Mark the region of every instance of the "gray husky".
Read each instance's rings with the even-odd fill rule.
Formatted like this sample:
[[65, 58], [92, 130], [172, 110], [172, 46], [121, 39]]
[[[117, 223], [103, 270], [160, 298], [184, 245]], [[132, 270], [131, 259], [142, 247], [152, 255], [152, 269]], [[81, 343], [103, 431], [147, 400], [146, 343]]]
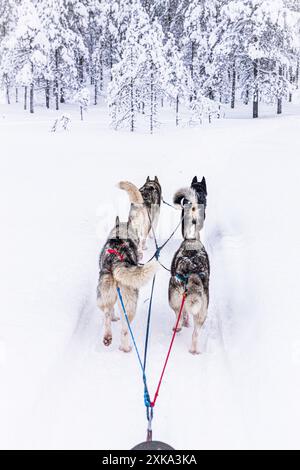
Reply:
[[169, 304], [174, 311], [177, 319], [178, 317], [184, 293], [186, 294], [186, 298], [182, 314], [177, 331], [181, 331], [182, 325], [188, 326], [189, 314], [192, 314], [194, 322], [194, 329], [192, 337], [192, 342], [190, 350], [191, 354], [199, 354], [198, 341], [199, 332], [201, 327], [205, 321], [209, 302], [209, 282], [210, 268], [208, 255], [203, 245], [200, 240], [200, 231], [203, 226], [205, 209], [202, 204], [199, 204], [199, 195], [194, 187], [178, 190], [174, 197], [174, 204], [182, 208], [183, 212], [183, 234], [184, 240], [174, 256], [171, 267], [171, 278], [169, 284]]
[[[157, 227], [159, 217], [162, 198], [162, 193], [161, 186], [156, 175], [153, 181], [148, 175], [146, 182], [140, 189], [140, 191], [143, 197], [144, 203], [150, 215], [153, 229], [155, 231]], [[152, 236], [152, 231], [150, 228], [150, 236]]]
[[[157, 270], [159, 265], [155, 258], [151, 261], [144, 265], [138, 265], [138, 246], [139, 240], [136, 231], [132, 225], [130, 220], [126, 223], [121, 223], [117, 217], [115, 227], [111, 232], [102, 250], [99, 261], [100, 271], [99, 280], [97, 290], [97, 299], [98, 307], [103, 311], [105, 316], [104, 335], [103, 342], [105, 346], [109, 346], [112, 341], [112, 336], [111, 321], [115, 321], [119, 319], [115, 316], [114, 307], [118, 299], [117, 288], [119, 286], [130, 323], [134, 319], [136, 311], [139, 289], [151, 279]], [[126, 353], [131, 351], [129, 334], [127, 324], [122, 313], [122, 325], [120, 349]]]
[[129, 215], [129, 220], [137, 235], [138, 247], [138, 254], [140, 260], [143, 255], [142, 251], [146, 249], [146, 242], [148, 235], [152, 233], [152, 229], [155, 231], [158, 221], [160, 211], [161, 197], [161, 189], [157, 176], [153, 181], [148, 177], [144, 185], [139, 190], [133, 183], [126, 181], [122, 181], [118, 184], [119, 188], [127, 192], [131, 205]]

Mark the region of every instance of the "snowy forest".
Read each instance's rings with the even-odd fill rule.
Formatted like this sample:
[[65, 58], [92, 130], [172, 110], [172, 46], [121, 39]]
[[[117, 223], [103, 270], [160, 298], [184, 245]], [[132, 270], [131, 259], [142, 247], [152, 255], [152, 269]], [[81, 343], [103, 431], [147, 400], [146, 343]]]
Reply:
[[190, 120], [194, 122], [221, 117], [223, 104], [235, 109], [237, 102], [253, 108], [253, 118], [259, 117], [259, 104], [264, 103], [274, 106], [274, 114], [283, 112], [284, 102], [293, 100], [293, 94], [299, 85], [300, 30], [300, 0], [0, 0], [0, 81], [8, 103], [20, 102], [26, 112], [34, 113], [37, 101], [45, 107], [58, 110], [67, 102], [78, 103], [81, 110], [98, 103], [103, 98], [108, 106], [111, 125], [115, 128], [126, 127], [134, 132], [140, 116], [145, 115], [151, 133], [158, 123], [160, 109], [166, 105], [172, 109], [174, 126], [180, 124], [182, 109], [188, 110]]

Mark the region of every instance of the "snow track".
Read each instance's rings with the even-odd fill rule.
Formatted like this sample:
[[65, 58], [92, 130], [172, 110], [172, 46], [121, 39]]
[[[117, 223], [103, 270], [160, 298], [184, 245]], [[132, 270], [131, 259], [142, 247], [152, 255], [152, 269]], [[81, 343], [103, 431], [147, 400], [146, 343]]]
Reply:
[[[287, 447], [296, 441], [295, 429], [300, 413], [298, 398], [300, 392], [299, 365], [297, 270], [295, 260], [299, 253], [296, 216], [299, 187], [297, 179], [298, 157], [295, 147], [295, 137], [299, 129], [299, 118], [293, 115], [279, 120], [267, 119], [256, 123], [245, 120], [226, 120], [196, 129], [181, 129], [175, 133], [165, 131], [153, 136], [108, 132], [97, 128], [96, 113], [86, 123], [75, 122], [69, 133], [52, 135], [49, 131], [51, 119], [41, 111], [41, 119], [29, 118], [25, 126], [21, 123], [0, 122], [6, 156], [1, 161], [0, 176], [2, 225], [1, 242], [1, 279], [4, 294], [0, 298], [0, 371], [2, 383], [0, 393], [0, 446], [8, 448], [129, 448], [144, 439], [146, 426], [142, 382], [135, 354], [124, 354], [119, 351], [120, 322], [113, 323], [113, 344], [107, 349], [102, 343], [103, 318], [95, 305], [99, 252], [117, 214], [125, 221], [128, 211], [128, 202], [114, 185], [121, 179], [127, 179], [141, 185], [147, 176], [159, 175], [166, 201], [171, 201], [175, 190], [188, 184], [194, 175], [206, 176], [208, 184], [208, 208], [203, 240], [210, 256], [211, 276], [209, 315], [201, 337], [204, 354], [194, 358], [188, 352], [192, 329], [185, 329], [177, 336], [155, 411], [154, 437], [170, 443], [176, 448], [204, 448]], [[149, 348], [148, 375], [150, 394], [154, 392], [171, 337], [175, 314], [169, 308], [167, 290], [169, 273], [162, 269], [157, 274]], [[133, 324], [139, 347], [143, 346], [151, 284], [141, 290], [137, 316]], [[181, 214], [163, 205], [158, 234], [159, 242], [165, 241], [179, 220]], [[180, 230], [162, 253], [161, 261], [168, 267], [181, 239]], [[151, 241], [144, 260], [152, 255]]]

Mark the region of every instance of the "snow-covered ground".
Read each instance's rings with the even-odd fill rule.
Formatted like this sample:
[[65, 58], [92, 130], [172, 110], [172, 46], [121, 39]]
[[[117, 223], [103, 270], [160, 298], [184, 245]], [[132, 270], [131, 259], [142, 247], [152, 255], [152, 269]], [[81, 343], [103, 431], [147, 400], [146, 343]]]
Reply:
[[[207, 216], [203, 237], [211, 262], [211, 301], [208, 320], [202, 335], [203, 354], [196, 358], [187, 353], [192, 329], [182, 331], [177, 337], [155, 411], [154, 438], [167, 442], [178, 449], [239, 448], [299, 448], [300, 391], [299, 244], [299, 148], [300, 106], [290, 105], [282, 117], [272, 117], [273, 110], [263, 110], [261, 120], [249, 120], [250, 108], [228, 113], [226, 119], [191, 129], [174, 129], [166, 125], [153, 136], [140, 133], [115, 132], [107, 128], [107, 117], [102, 108], [91, 108], [84, 122], [79, 122], [79, 111], [71, 107], [66, 110], [73, 116], [69, 132], [49, 133], [57, 112], [37, 108], [35, 115], [24, 114], [20, 105], [0, 105], [1, 158], [0, 163], [1, 250], [0, 345], [0, 448], [72, 448], [127, 449], [144, 440], [146, 429], [142, 382], [135, 354], [123, 354], [118, 349], [120, 324], [113, 324], [113, 345], [108, 349], [102, 345], [102, 314], [97, 310], [95, 293], [98, 273], [98, 254], [117, 213], [125, 220], [129, 205], [125, 195], [115, 187], [118, 180], [127, 179], [141, 186], [147, 176], [159, 175], [165, 200], [170, 201], [175, 190], [189, 184], [193, 175], [206, 176], [209, 194]], [[173, 316], [167, 300], [168, 273], [162, 269], [157, 275], [148, 366], [149, 389], [154, 392], [172, 332]], [[133, 324], [140, 347], [143, 343], [150, 288], [150, 284], [141, 291], [137, 317]], [[158, 230], [160, 241], [166, 239], [179, 220], [179, 213], [164, 205]], [[168, 266], [181, 239], [179, 231], [162, 255], [162, 261]], [[151, 242], [145, 260], [153, 253]]]

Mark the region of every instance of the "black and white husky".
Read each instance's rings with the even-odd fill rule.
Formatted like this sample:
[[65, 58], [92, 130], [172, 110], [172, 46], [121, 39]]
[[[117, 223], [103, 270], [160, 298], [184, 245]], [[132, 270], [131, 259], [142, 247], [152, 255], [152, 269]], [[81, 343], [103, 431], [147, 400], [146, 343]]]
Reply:
[[204, 223], [207, 192], [205, 178], [199, 183], [195, 177], [190, 188], [178, 190], [174, 197], [174, 204], [182, 208], [183, 219], [182, 230], [184, 240], [174, 256], [171, 267], [171, 278], [169, 284], [169, 304], [174, 311], [177, 320], [180, 310], [184, 293], [186, 293], [186, 298], [181, 318], [178, 327], [179, 332], [183, 324], [188, 327], [188, 322], [189, 314], [192, 314], [194, 322], [194, 329], [192, 337], [192, 342], [190, 350], [191, 354], [199, 354], [198, 339], [200, 329], [206, 319], [209, 300], [209, 278], [210, 272], [209, 259], [205, 248], [200, 239], [200, 232]]
[[[99, 280], [97, 290], [97, 300], [98, 306], [103, 312], [105, 316], [104, 333], [103, 344], [109, 346], [112, 341], [112, 336], [111, 321], [115, 321], [119, 318], [115, 316], [114, 307], [118, 299], [117, 290], [119, 286], [130, 323], [135, 318], [139, 289], [151, 279], [159, 267], [158, 263], [155, 258], [150, 262], [142, 266], [138, 264], [138, 246], [139, 240], [136, 232], [130, 221], [126, 223], [120, 223], [117, 217], [115, 227], [111, 232], [104, 246], [100, 255], [99, 265], [100, 269]], [[122, 325], [120, 350], [127, 352], [131, 351], [129, 334], [127, 324], [122, 313]]]

